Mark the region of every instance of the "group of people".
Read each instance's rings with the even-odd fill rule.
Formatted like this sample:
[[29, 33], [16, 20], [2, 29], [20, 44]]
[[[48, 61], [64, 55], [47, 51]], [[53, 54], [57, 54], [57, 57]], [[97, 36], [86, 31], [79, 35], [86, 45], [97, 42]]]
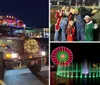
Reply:
[[54, 41], [58, 41], [59, 39], [59, 32], [61, 28], [61, 40], [64, 41], [93, 41], [93, 35], [94, 23], [91, 18], [92, 15], [91, 14], [93, 10], [93, 8], [91, 8], [87, 10], [84, 10], [87, 8], [77, 7], [73, 8], [70, 6], [66, 6], [62, 7], [62, 9], [57, 11], [55, 15], [56, 19], [55, 29], [54, 40]]

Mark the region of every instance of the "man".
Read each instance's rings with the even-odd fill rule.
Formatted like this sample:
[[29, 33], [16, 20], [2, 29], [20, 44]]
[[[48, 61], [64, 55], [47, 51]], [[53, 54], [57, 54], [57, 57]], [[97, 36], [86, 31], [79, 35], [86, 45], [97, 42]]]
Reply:
[[75, 23], [77, 35], [77, 40], [79, 41], [81, 41], [79, 40], [84, 41], [84, 24], [85, 24], [83, 19], [82, 18], [81, 13], [80, 15], [79, 8], [77, 6], [75, 9]]

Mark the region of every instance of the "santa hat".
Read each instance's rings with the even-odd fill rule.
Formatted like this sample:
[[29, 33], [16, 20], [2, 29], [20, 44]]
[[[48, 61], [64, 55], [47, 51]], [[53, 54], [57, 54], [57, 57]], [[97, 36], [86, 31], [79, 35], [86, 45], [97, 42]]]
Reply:
[[84, 17], [84, 19], [89, 18], [90, 20], [91, 17], [87, 15]]

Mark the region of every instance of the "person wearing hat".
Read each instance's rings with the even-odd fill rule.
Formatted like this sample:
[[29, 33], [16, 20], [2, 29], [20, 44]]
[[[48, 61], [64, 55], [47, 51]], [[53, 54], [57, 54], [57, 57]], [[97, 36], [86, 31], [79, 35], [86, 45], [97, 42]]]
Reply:
[[85, 24], [81, 14], [80, 13], [79, 9], [80, 10], [78, 7], [75, 7], [75, 23], [77, 35], [77, 40], [79, 41], [81, 41], [79, 40], [84, 41], [84, 26]]
[[[79, 7], [75, 7], [75, 11], [74, 14], [75, 12], [75, 17], [76, 23], [75, 23], [77, 31], [77, 39], [78, 41], [81, 40], [83, 41], [84, 39], [84, 28], [85, 24], [84, 19], [85, 15], [93, 16], [93, 15], [97, 13], [98, 12], [94, 12], [94, 14], [91, 12], [94, 10], [95, 6], [94, 4], [91, 8], [80, 7], [79, 9]], [[80, 40], [80, 38], [81, 38], [81, 39]]]
[[93, 32], [94, 26], [93, 22], [90, 17], [91, 16], [86, 15], [84, 18], [85, 22], [86, 22], [85, 27], [85, 41], [92, 41], [93, 39]]

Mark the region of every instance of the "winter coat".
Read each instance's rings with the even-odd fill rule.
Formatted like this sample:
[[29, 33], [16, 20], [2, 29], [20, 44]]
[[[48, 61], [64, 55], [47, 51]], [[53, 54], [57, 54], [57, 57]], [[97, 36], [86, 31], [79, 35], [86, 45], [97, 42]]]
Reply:
[[57, 20], [55, 25], [55, 29], [56, 31], [60, 30], [60, 23], [62, 19], [63, 13], [64, 13], [62, 9], [62, 14], [62, 16], [60, 11], [58, 11], [56, 12], [55, 17]]
[[93, 21], [88, 22], [90, 23], [86, 23], [85, 28], [85, 41], [92, 41], [93, 39], [93, 32], [94, 26]]

